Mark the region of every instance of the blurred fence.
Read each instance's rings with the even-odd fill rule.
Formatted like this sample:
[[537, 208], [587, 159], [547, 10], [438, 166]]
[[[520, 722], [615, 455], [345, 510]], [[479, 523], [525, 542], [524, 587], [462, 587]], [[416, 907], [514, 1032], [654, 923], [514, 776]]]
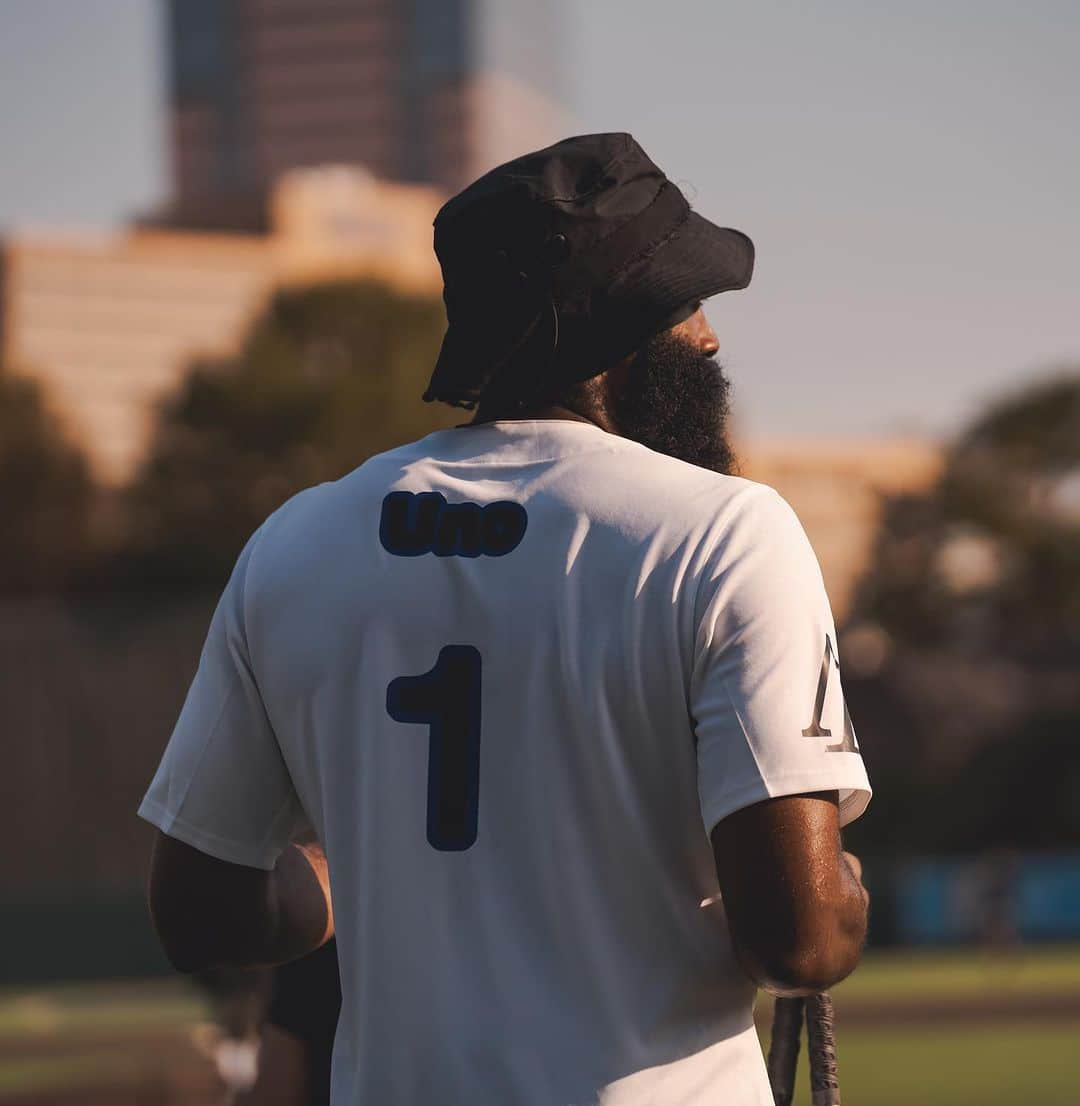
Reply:
[[72, 600], [49, 596], [0, 601], [0, 717], [3, 721], [4, 767], [0, 779], [0, 922], [6, 940], [0, 943], [0, 981], [127, 975], [165, 967], [147, 922], [142, 890], [151, 832], [133, 814], [160, 756], [194, 670], [212, 609], [212, 600], [163, 601], [106, 595]]
[[1015, 942], [1075, 938], [1080, 932], [1080, 852], [1024, 854], [1008, 850], [998, 850], [975, 857], [946, 857], [920, 860], [900, 866], [895, 876], [896, 930], [898, 939], [905, 943], [983, 942], [1004, 946]]
[[[170, 599], [101, 594], [87, 598], [29, 597], [0, 600], [0, 717], [3, 721], [4, 768], [0, 778], [0, 931], [0, 984], [32, 980], [115, 978], [168, 971], [148, 922], [142, 889], [152, 831], [134, 815], [178, 712], [195, 667], [214, 604], [214, 597]], [[867, 856], [867, 876], [874, 898], [871, 940], [875, 944], [1037, 940], [1080, 936], [1080, 853], [1029, 855], [1000, 851], [979, 857], [912, 860], [890, 855]]]

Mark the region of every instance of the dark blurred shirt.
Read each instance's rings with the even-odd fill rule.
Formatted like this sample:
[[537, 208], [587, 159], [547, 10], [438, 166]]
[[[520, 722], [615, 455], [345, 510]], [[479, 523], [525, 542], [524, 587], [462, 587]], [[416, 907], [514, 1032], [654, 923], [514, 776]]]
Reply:
[[332, 1047], [341, 1004], [340, 982], [335, 940], [331, 941], [302, 959], [280, 966], [274, 973], [273, 990], [266, 1021], [302, 1040], [306, 1047], [311, 1106], [330, 1106], [330, 1076]]

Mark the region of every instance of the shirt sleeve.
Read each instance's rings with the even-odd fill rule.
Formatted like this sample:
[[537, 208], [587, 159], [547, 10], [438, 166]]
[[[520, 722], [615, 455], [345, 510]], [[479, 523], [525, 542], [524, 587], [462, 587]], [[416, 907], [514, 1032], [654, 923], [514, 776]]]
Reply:
[[699, 799], [707, 832], [732, 812], [769, 798], [815, 791], [838, 790], [842, 825], [860, 816], [869, 801], [871, 790], [842, 691], [835, 627], [818, 562], [796, 514], [781, 496], [766, 485], [752, 485], [717, 538], [699, 585], [697, 629], [689, 701], [697, 744]]
[[289, 842], [309, 829], [272, 728], [252, 666], [244, 619], [248, 569], [261, 532], [256, 531], [242, 552], [216, 608], [193, 682], [151, 785], [137, 813], [164, 832], [220, 860], [269, 870]]

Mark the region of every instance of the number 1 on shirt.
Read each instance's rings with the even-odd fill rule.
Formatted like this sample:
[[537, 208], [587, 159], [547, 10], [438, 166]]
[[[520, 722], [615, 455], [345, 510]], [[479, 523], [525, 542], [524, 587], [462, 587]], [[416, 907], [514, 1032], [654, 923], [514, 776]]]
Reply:
[[477, 836], [481, 705], [481, 656], [476, 648], [466, 645], [446, 645], [440, 652], [435, 666], [424, 675], [397, 677], [387, 687], [387, 711], [394, 720], [404, 723], [427, 724], [429, 728], [427, 839], [439, 851], [464, 851], [474, 844]]

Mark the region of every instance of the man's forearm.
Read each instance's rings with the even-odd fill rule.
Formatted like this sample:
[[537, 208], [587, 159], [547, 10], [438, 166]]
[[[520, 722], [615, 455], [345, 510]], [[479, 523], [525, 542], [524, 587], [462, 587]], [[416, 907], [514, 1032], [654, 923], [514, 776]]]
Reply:
[[150, 908], [156, 929], [169, 960], [179, 971], [192, 972], [223, 964], [249, 966], [287, 962], [316, 949], [333, 935], [334, 926], [325, 855], [319, 845], [289, 846], [270, 872], [214, 859], [175, 839], [159, 833], [155, 848], [149, 887]]
[[851, 972], [859, 960], [865, 936], [868, 897], [861, 884], [858, 860], [842, 852], [836, 792], [781, 797], [759, 803], [729, 816], [713, 828], [713, 846], [730, 934], [738, 957], [748, 975], [761, 986], [779, 995], [807, 994], [826, 989]]
[[269, 873], [270, 883], [267, 899], [271, 914], [261, 929], [266, 937], [253, 963], [276, 964], [294, 960], [318, 948], [334, 935], [334, 922], [325, 854], [319, 845], [291, 845], [280, 857], [273, 871]]
[[737, 942], [736, 947], [740, 960], [759, 986], [780, 997], [803, 996], [827, 990], [851, 973], [858, 964], [866, 939], [868, 896], [860, 881], [861, 867], [851, 854], [841, 853], [837, 867], [839, 886], [818, 904], [811, 917], [794, 915], [784, 920], [793, 940], [786, 947], [782, 941], [773, 946], [773, 955], [767, 959]]

